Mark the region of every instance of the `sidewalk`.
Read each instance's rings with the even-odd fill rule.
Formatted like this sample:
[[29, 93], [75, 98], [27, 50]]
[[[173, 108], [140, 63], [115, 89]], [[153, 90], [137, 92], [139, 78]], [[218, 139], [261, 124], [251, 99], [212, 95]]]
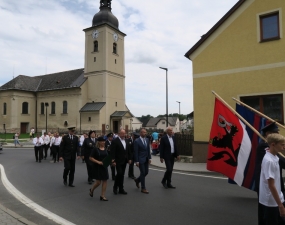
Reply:
[[35, 225], [37, 225], [29, 221], [12, 211], [6, 208], [0, 204], [0, 224], [3, 225]]
[[[212, 173], [212, 172], [207, 170], [206, 167], [206, 163], [189, 163], [175, 162], [174, 165], [174, 170], [182, 171], [187, 172], [195, 172], [208, 173]], [[160, 158], [161, 157], [152, 155], [151, 164], [152, 165], [156, 167], [162, 168], [166, 168], [164, 163], [162, 163], [160, 162]]]

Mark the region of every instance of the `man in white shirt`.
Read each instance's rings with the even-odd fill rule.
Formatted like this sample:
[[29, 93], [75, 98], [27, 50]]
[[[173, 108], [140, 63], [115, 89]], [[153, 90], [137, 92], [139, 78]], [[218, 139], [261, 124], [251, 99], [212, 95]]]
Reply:
[[267, 136], [267, 140], [269, 147], [269, 149], [266, 153], [262, 161], [260, 178], [259, 197], [259, 201], [263, 206], [263, 212], [264, 224], [269, 225], [276, 225], [281, 224], [282, 220], [285, 219], [284, 197], [281, 190], [280, 175], [279, 159], [277, 153], [285, 149], [285, 139], [281, 134], [274, 133]]
[[37, 134], [37, 137], [33, 139], [34, 148], [36, 161], [37, 162], [41, 163], [41, 159], [43, 158], [43, 151], [42, 147], [43, 143], [43, 139], [41, 138], [39, 134]]
[[56, 163], [56, 161], [59, 162], [59, 152], [60, 144], [62, 139], [57, 132], [55, 132], [53, 137], [51, 139], [50, 143], [50, 147], [52, 151], [53, 155], [53, 160], [49, 162], [53, 163]]
[[45, 161], [47, 157], [47, 153], [49, 146], [50, 141], [50, 137], [48, 136], [46, 132], [44, 132], [44, 135], [42, 137], [44, 143], [43, 144], [44, 156]]

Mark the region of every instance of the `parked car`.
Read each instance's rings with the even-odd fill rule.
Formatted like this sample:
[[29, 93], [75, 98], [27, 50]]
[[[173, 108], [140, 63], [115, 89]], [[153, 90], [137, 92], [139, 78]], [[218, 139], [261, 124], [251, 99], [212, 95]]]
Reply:
[[4, 150], [3, 149], [1, 142], [0, 145], [0, 151]]

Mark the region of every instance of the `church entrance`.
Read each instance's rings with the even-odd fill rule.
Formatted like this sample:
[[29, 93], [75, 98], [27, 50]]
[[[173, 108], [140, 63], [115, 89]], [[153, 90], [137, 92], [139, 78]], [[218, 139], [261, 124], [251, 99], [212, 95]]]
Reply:
[[20, 133], [24, 134], [27, 133], [28, 133], [28, 127], [29, 123], [21, 123], [21, 128]]
[[114, 133], [118, 133], [119, 127], [119, 122], [117, 121], [113, 121], [113, 131]]

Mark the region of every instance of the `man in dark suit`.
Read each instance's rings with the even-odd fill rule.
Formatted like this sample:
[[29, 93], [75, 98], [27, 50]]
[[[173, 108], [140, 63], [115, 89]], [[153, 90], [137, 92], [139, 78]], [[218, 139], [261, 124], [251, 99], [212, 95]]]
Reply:
[[174, 160], [176, 157], [178, 161], [180, 158], [177, 147], [175, 139], [173, 133], [173, 129], [169, 126], [166, 130], [166, 135], [165, 135], [161, 138], [160, 145], [159, 150], [160, 148], [160, 159], [161, 163], [165, 162], [166, 167], [166, 171], [163, 178], [161, 182], [165, 189], [170, 188], [174, 188], [176, 187], [172, 186], [171, 181], [172, 173], [174, 164]]
[[[111, 145], [113, 138], [113, 133], [109, 133], [108, 135], [107, 133], [107, 140], [105, 142], [105, 149], [107, 149], [109, 155], [110, 153], [111, 155]], [[112, 176], [112, 180], [115, 180], [116, 171], [115, 170], [115, 166], [110, 165], [112, 166], [110, 166]]]
[[73, 183], [74, 179], [75, 168], [76, 154], [78, 155], [77, 158], [80, 158], [80, 154], [78, 150], [79, 143], [79, 139], [75, 134], [74, 136], [75, 127], [70, 127], [69, 129], [68, 127], [69, 133], [62, 138], [61, 146], [60, 144], [59, 160], [62, 161], [64, 160], [64, 165], [63, 182], [66, 187], [67, 183], [67, 178], [69, 174], [69, 185], [70, 187], [74, 187]]
[[126, 166], [126, 165], [129, 161], [129, 165], [131, 162], [131, 158], [132, 158], [130, 146], [128, 141], [125, 140], [125, 130], [120, 130], [118, 137], [112, 141], [111, 148], [112, 164], [117, 167], [116, 168], [117, 173], [116, 175], [114, 184], [113, 189], [114, 194], [118, 194], [118, 187], [119, 189], [119, 193], [122, 194], [127, 194], [127, 193], [124, 189], [124, 177]]
[[134, 155], [136, 166], [139, 167], [140, 171], [140, 176], [136, 179], [135, 180], [136, 185], [139, 189], [139, 183], [141, 183], [141, 192], [146, 194], [150, 193], [146, 190], [145, 181], [145, 177], [147, 176], [149, 169], [149, 165], [151, 162], [150, 146], [150, 142], [148, 138], [146, 138], [146, 133], [147, 133], [145, 129], [141, 129], [140, 133], [140, 137], [135, 140], [134, 145]]
[[88, 138], [85, 138], [81, 148], [81, 155], [82, 159], [84, 159], [86, 163], [87, 172], [88, 176], [88, 183], [91, 184], [92, 184], [93, 178], [92, 169], [93, 171], [92, 163], [89, 159], [92, 149], [96, 148], [95, 147], [96, 141], [96, 133], [94, 130], [90, 130], [88, 136]]

